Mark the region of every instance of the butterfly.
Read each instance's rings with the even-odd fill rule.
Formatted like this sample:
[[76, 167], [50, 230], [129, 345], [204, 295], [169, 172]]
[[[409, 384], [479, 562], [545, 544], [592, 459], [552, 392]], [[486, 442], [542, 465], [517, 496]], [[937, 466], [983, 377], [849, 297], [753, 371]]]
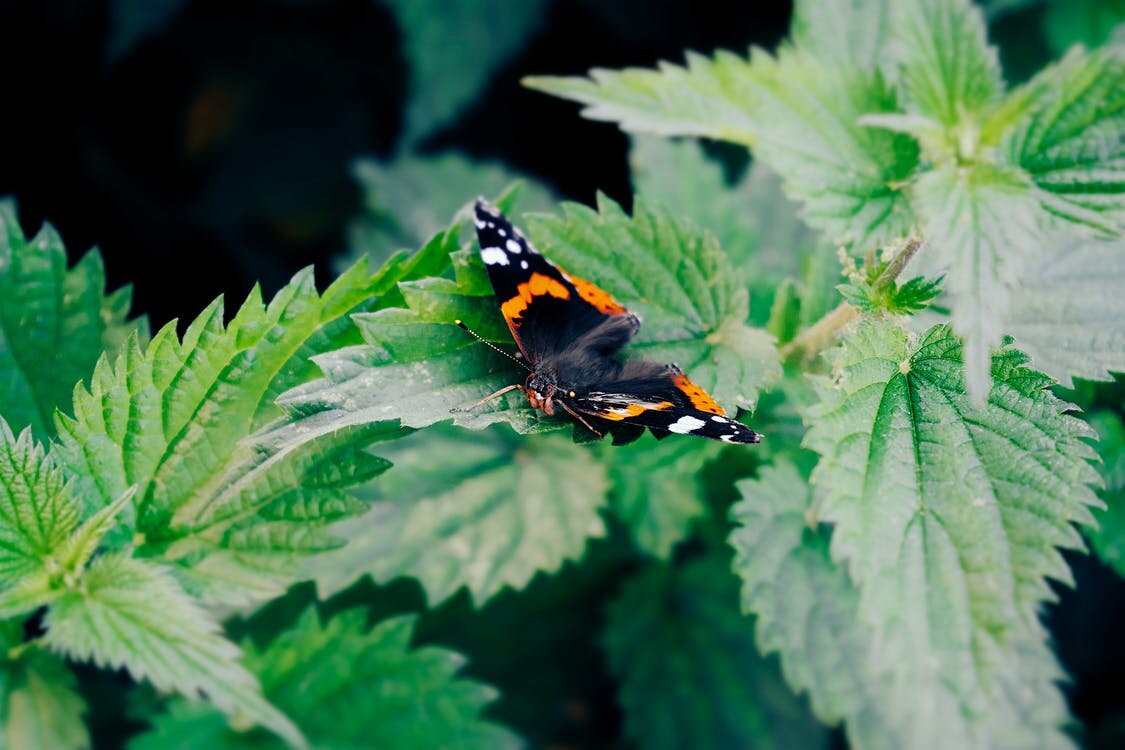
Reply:
[[567, 413], [599, 437], [612, 427], [631, 426], [638, 434], [646, 427], [659, 437], [672, 433], [695, 435], [732, 443], [758, 443], [761, 435], [728, 416], [706, 391], [691, 381], [677, 366], [638, 359], [621, 360], [620, 352], [638, 331], [642, 320], [597, 286], [566, 272], [539, 254], [502, 213], [480, 198], [474, 206], [474, 221], [482, 258], [505, 320], [529, 375], [524, 383], [508, 386], [488, 396], [470, 409], [512, 390], [522, 390], [530, 405], [552, 416], [559, 412]]

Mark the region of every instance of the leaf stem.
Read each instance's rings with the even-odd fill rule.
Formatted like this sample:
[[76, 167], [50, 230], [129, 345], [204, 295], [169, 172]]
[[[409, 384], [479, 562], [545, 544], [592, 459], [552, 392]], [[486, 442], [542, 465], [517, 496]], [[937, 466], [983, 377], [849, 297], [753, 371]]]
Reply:
[[[840, 330], [857, 317], [860, 312], [848, 302], [842, 302], [780, 349], [780, 353], [784, 361], [807, 362], [832, 344]], [[877, 287], [882, 287], [895, 281], [908, 263], [923, 245], [922, 238], [910, 237], [894, 255], [875, 282]]]

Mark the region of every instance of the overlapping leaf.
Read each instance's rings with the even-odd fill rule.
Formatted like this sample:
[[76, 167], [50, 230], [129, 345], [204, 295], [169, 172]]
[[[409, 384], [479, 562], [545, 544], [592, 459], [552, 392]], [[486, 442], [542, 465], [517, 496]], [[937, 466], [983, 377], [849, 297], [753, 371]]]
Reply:
[[507, 428], [494, 427], [482, 433], [456, 428], [433, 428], [398, 441], [380, 451], [396, 465], [389, 474], [359, 492], [372, 508], [365, 516], [341, 524], [334, 530], [350, 542], [346, 547], [309, 562], [322, 596], [333, 593], [367, 572], [380, 583], [401, 576], [413, 576], [421, 582], [432, 604], [440, 603], [463, 586], [481, 603], [506, 586], [521, 588], [539, 571], [554, 571], [566, 560], [580, 557], [589, 539], [605, 533], [599, 510], [606, 504], [607, 474], [589, 449], [558, 435], [517, 437]]
[[82, 585], [69, 590], [53, 603], [45, 618], [47, 646], [71, 658], [92, 661], [100, 667], [124, 668], [137, 680], [148, 680], [161, 691], [175, 691], [192, 698], [203, 697], [229, 715], [241, 714], [277, 733], [293, 746], [305, 745], [300, 732], [284, 715], [262, 698], [257, 679], [238, 661], [239, 649], [220, 635], [218, 625], [187, 596], [168, 570], [152, 563], [118, 554], [99, 557], [84, 575]]
[[653, 748], [811, 748], [827, 746], [827, 733], [813, 721], [806, 707], [782, 686], [775, 664], [757, 654], [753, 636], [753, 620], [738, 612], [737, 585], [725, 559], [715, 557], [694, 562], [679, 570], [658, 566], [632, 579], [610, 607], [605, 642], [611, 669], [621, 682], [620, 700], [625, 711], [625, 731], [640, 747]]
[[846, 575], [829, 557], [827, 540], [815, 527], [814, 506], [808, 484], [790, 462], [784, 461], [763, 470], [758, 480], [739, 483], [743, 499], [731, 510], [738, 527], [730, 537], [736, 552], [735, 569], [744, 579], [743, 605], [758, 616], [757, 639], [763, 651], [779, 653], [786, 678], [797, 691], [808, 691], [816, 715], [829, 724], [843, 720], [851, 745], [857, 749], [892, 747], [933, 748], [1070, 748], [1070, 742], [1060, 730], [1068, 715], [1057, 685], [1061, 674], [1039, 628], [1013, 638], [999, 665], [983, 707], [965, 712], [944, 682], [919, 680], [896, 683], [883, 653], [884, 643], [859, 616], [859, 594]]
[[85, 702], [76, 691], [76, 679], [60, 658], [32, 646], [21, 650], [24, 628], [17, 620], [0, 621], [0, 648], [4, 654], [0, 659], [0, 746], [8, 750], [38, 750], [45, 747], [54, 750], [78, 750], [89, 747], [90, 740], [81, 716], [86, 710]]
[[40, 439], [54, 434], [53, 414], [56, 408], [67, 408], [75, 383], [90, 376], [102, 351], [113, 352], [133, 331], [143, 335], [148, 328], [144, 321], [127, 321], [132, 291], [126, 287], [106, 296], [103, 263], [96, 250], [88, 253], [68, 271], [66, 251], [58, 234], [47, 225], [32, 239], [27, 241], [19, 225], [13, 202], [0, 199], [0, 412], [16, 431], [30, 425]]
[[[606, 199], [600, 213], [570, 205], [565, 219], [541, 217], [528, 223], [531, 239], [552, 260], [606, 289], [625, 305], [645, 318], [630, 355], [675, 362], [727, 407], [752, 406], [759, 389], [779, 374], [776, 354], [768, 333], [746, 326], [747, 300], [744, 290], [739, 290], [724, 256], [711, 237], [638, 201], [632, 218]], [[354, 317], [367, 344], [316, 357], [326, 379], [294, 389], [281, 399], [306, 431], [327, 433], [345, 426], [395, 421], [406, 427], [423, 427], [450, 418], [450, 408], [468, 407], [483, 396], [526, 377], [518, 366], [478, 343], [452, 324], [459, 318], [485, 339], [513, 347], [482, 264], [474, 251], [453, 253], [455, 278], [427, 278], [398, 285], [407, 308], [390, 308]], [[501, 420], [523, 433], [566, 426], [566, 421], [546, 418], [528, 408], [522, 398], [511, 397], [457, 416], [454, 423], [479, 428]], [[455, 230], [433, 241], [456, 247]]]
[[[321, 437], [290, 433], [271, 436], [271, 442], [253, 444], [245, 438], [280, 412], [273, 402], [278, 393], [317, 374], [308, 356], [358, 340], [348, 314], [374, 304], [376, 296], [393, 289], [393, 283], [429, 261], [425, 253], [413, 260], [393, 259], [379, 275], [369, 276], [362, 262], [343, 275], [322, 296], [315, 291], [311, 270], [302, 272], [266, 306], [256, 288], [228, 325], [224, 325], [221, 300], [213, 304], [178, 337], [174, 323], [163, 328], [146, 348], [133, 338], [116, 361], [101, 360], [89, 385], [75, 390], [75, 417], [60, 419], [60, 458], [73, 478], [72, 489], [88, 510], [102, 507], [130, 486], [136, 486], [135, 512], [124, 515], [126, 538], [136, 532], [141, 554], [157, 554], [181, 564], [180, 573], [193, 589], [211, 599], [243, 601], [272, 591], [292, 573], [296, 558], [330, 544], [319, 528], [362, 509], [340, 489], [385, 469], [386, 464], [354, 447], [385, 435], [381, 427], [362, 427]], [[208, 564], [209, 553], [221, 555]]]
[[846, 563], [861, 592], [860, 616], [880, 638], [880, 661], [893, 672], [896, 685], [943, 685], [952, 713], [980, 712], [989, 687], [1013, 669], [1005, 659], [1019, 643], [1038, 641], [1037, 607], [1050, 595], [1045, 578], [1070, 579], [1058, 548], [1082, 547], [1073, 524], [1091, 524], [1090, 507], [1100, 505], [1090, 486], [1098, 478], [1091, 464], [1090, 429], [1049, 391], [1050, 379], [1026, 367], [1026, 357], [1009, 348], [992, 358], [993, 387], [985, 404], [968, 397], [962, 372], [963, 348], [947, 326], [937, 326], [913, 342], [893, 323], [869, 323], [845, 340], [836, 358], [837, 385], [822, 388], [822, 403], [808, 412], [813, 425], [805, 442], [822, 456], [813, 477], [822, 519], [836, 523], [832, 541], [833, 557]]
[[[423, 747], [488, 750], [520, 747], [518, 739], [508, 731], [479, 717], [481, 710], [497, 696], [494, 689], [457, 676], [465, 658], [454, 652], [434, 646], [411, 649], [412, 617], [398, 617], [368, 628], [364, 610], [346, 611], [321, 624], [314, 609], [309, 608], [294, 626], [262, 650], [247, 645], [247, 661], [260, 677], [267, 696], [295, 719], [315, 746], [327, 750], [367, 747], [410, 750]], [[226, 725], [218, 714], [178, 702], [167, 715], [156, 717], [154, 729], [130, 742], [130, 750], [149, 750], [203, 746], [244, 750], [274, 746], [259, 733], [238, 732]]]

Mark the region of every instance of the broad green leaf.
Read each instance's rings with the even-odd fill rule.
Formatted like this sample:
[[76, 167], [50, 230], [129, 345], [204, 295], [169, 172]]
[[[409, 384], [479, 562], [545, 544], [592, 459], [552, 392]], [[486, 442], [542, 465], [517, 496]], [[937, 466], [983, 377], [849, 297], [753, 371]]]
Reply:
[[239, 648], [222, 637], [218, 625], [188, 597], [167, 569], [149, 562], [117, 554], [99, 557], [86, 572], [79, 586], [70, 589], [49, 608], [45, 621], [47, 646], [69, 658], [93, 662], [100, 667], [124, 668], [136, 679], [150, 681], [159, 691], [174, 691], [191, 698], [204, 698], [226, 714], [243, 716], [270, 729], [293, 746], [304, 746], [302, 735], [292, 722], [262, 697], [257, 679], [239, 661]]
[[[411, 648], [413, 617], [397, 617], [369, 628], [364, 610], [348, 610], [321, 624], [314, 608], [306, 610], [294, 626], [261, 650], [247, 643], [247, 662], [259, 675], [267, 696], [296, 720], [315, 747], [327, 750], [350, 750], [363, 747], [410, 750], [430, 748], [497, 750], [520, 747], [520, 741], [506, 729], [481, 719], [481, 710], [497, 696], [491, 687], [457, 676], [466, 659], [460, 654], [440, 647]], [[244, 750], [277, 746], [261, 733], [237, 732], [226, 725], [217, 714], [179, 702], [172, 705], [170, 713], [156, 718], [153, 730], [131, 741], [130, 750], [213, 747]]]
[[1040, 190], [1038, 196], [1047, 210], [1070, 221], [1084, 224], [1118, 235], [1125, 231], [1125, 57], [1125, 45], [1112, 45], [1088, 53], [1076, 47], [1061, 61], [1043, 71], [1011, 96], [1009, 107], [1016, 113], [1014, 125], [1006, 134], [1001, 147], [1006, 159], [1026, 171]]
[[707, 158], [699, 144], [690, 140], [679, 141], [651, 136], [635, 136], [630, 154], [634, 188], [648, 203], [661, 206], [672, 215], [689, 218], [698, 226], [715, 234], [741, 284], [750, 289], [751, 301], [750, 319], [760, 325], [766, 321], [776, 289], [786, 277], [800, 277], [801, 260], [820, 245], [819, 237], [797, 217], [798, 207], [783, 196], [779, 178], [760, 162], [754, 161], [744, 177], [728, 186], [720, 164]]
[[452, 217], [478, 195], [499, 196], [513, 183], [519, 184], [519, 206], [525, 210], [548, 210], [553, 203], [547, 187], [524, 178], [498, 163], [472, 160], [452, 152], [424, 157], [402, 157], [386, 165], [370, 159], [357, 160], [352, 169], [363, 193], [363, 212], [349, 229], [352, 254], [364, 253], [374, 262], [381, 262], [395, 250], [419, 248], [430, 238], [447, 227]]
[[621, 684], [619, 699], [625, 712], [625, 734], [643, 748], [827, 748], [828, 735], [814, 720], [800, 700], [794, 698], [780, 681], [775, 663], [759, 655], [754, 644], [754, 621], [739, 612], [736, 582], [725, 559], [714, 557], [693, 562], [680, 569], [656, 566], [631, 579], [609, 609], [605, 642], [610, 668]]
[[60, 554], [67, 541], [78, 525], [82, 509], [70, 495], [66, 486], [66, 477], [57, 464], [34, 439], [29, 428], [15, 436], [4, 420], [0, 417], [0, 591], [7, 592], [36, 581], [38, 587], [45, 587], [49, 578], [63, 573]]
[[743, 498], [731, 511], [737, 525], [729, 540], [736, 551], [735, 570], [743, 577], [743, 607], [757, 615], [757, 640], [764, 653], [778, 652], [787, 681], [798, 691], [807, 691], [817, 715], [830, 725], [843, 720], [852, 748], [910, 747], [915, 748], [1063, 748], [1071, 745], [1060, 729], [1067, 720], [1066, 707], [1056, 685], [1062, 675], [1039, 630], [1016, 637], [1004, 659], [984, 709], [969, 713], [959, 708], [941, 681], [894, 683], [881, 650], [884, 644], [859, 617], [859, 595], [843, 570], [830, 560], [826, 536], [815, 529], [815, 507], [808, 483], [787, 459], [762, 470], [758, 479], [738, 484]]
[[465, 586], [476, 602], [485, 601], [506, 586], [521, 588], [539, 571], [554, 572], [565, 560], [580, 558], [589, 539], [605, 534], [599, 511], [606, 504], [607, 473], [588, 446], [577, 445], [559, 435], [519, 437], [499, 426], [482, 433], [448, 426], [423, 431], [386, 446], [379, 451], [396, 465], [387, 475], [355, 492], [372, 506], [367, 515], [335, 526], [334, 531], [349, 541], [347, 546], [309, 562], [322, 597], [338, 591], [368, 572], [378, 583], [409, 575], [419, 579], [433, 606]]
[[1041, 253], [1042, 257], [1022, 268], [1019, 282], [1011, 292], [1011, 307], [1004, 330], [1013, 336], [1018, 347], [1030, 355], [1034, 366], [1050, 375], [1067, 387], [1071, 387], [1073, 376], [1091, 380], [1106, 380], [1109, 372], [1125, 372], [1125, 294], [1125, 241], [1093, 240], [1062, 236], [1056, 236], [1045, 243], [1051, 248]]
[[689, 53], [687, 69], [665, 64], [658, 71], [630, 69], [618, 72], [592, 70], [590, 80], [546, 77], [528, 79], [532, 87], [587, 104], [586, 117], [615, 121], [628, 132], [704, 136], [753, 146], [755, 155], [783, 178], [787, 196], [804, 204], [804, 217], [812, 226], [823, 231], [827, 239], [865, 249], [908, 231], [914, 220], [900, 188], [918, 162], [917, 147], [909, 137], [888, 130], [861, 126], [857, 119], [866, 114], [897, 111], [897, 96], [878, 73], [866, 73], [837, 65], [825, 66], [809, 50], [784, 48], [775, 58], [757, 49], [748, 60], [720, 51], [712, 60]]
[[858, 70], [869, 74], [888, 67], [886, 46], [889, 39], [894, 4], [893, 0], [798, 0], [794, 4], [794, 12], [790, 31], [793, 44], [813, 54], [826, 65]]
[[1101, 494], [1107, 505], [1106, 511], [1097, 515], [1098, 528], [1086, 531], [1099, 557], [1113, 567], [1120, 575], [1125, 576], [1125, 426], [1118, 415], [1106, 410], [1091, 415], [1090, 422], [1100, 436], [1097, 447], [1102, 460], [1102, 474], [1105, 486]]
[[18, 222], [13, 202], [0, 199], [0, 413], [16, 431], [30, 425], [38, 437], [45, 438], [54, 435], [53, 411], [68, 407], [75, 384], [90, 376], [102, 351], [115, 352], [122, 341], [133, 331], [144, 337], [148, 327], [144, 320], [130, 322], [126, 319], [132, 298], [128, 286], [106, 296], [103, 263], [96, 249], [88, 253], [68, 271], [66, 250], [57, 232], [47, 225], [31, 240], [26, 239]]
[[945, 288], [951, 298], [953, 328], [965, 339], [966, 380], [971, 394], [982, 400], [988, 392], [990, 352], [1000, 345], [1012, 307], [1011, 298], [1022, 268], [1036, 257], [1044, 228], [1034, 191], [1018, 173], [981, 166], [966, 168], [949, 167], [927, 173], [918, 179], [915, 189], [917, 207], [924, 218], [924, 236], [928, 242], [917, 259], [923, 273], [933, 276], [945, 274]]
[[1089, 48], [1094, 48], [1114, 39], [1114, 33], [1120, 41], [1125, 21], [1125, 3], [1121, 0], [1048, 0], [1042, 19], [1043, 31], [1054, 55], [1062, 55], [1077, 43]]
[[1091, 463], [1090, 428], [1068, 412], [1073, 408], [1050, 393], [1051, 379], [1026, 367], [1026, 356], [1006, 347], [992, 358], [993, 386], [984, 404], [968, 397], [962, 372], [963, 347], [947, 326], [936, 326], [913, 341], [893, 323], [865, 323], [843, 343], [836, 356], [834, 383], [821, 386], [821, 403], [807, 412], [811, 427], [805, 443], [822, 456], [813, 475], [821, 519], [834, 523], [832, 557], [845, 563], [860, 591], [860, 616], [880, 641], [879, 658], [900, 685], [941, 686], [949, 695], [932, 699], [960, 713], [982, 711], [991, 688], [1022, 663], [1009, 664], [1005, 658], [1024, 641], [1040, 642], [1036, 611], [1051, 595], [1046, 576], [1068, 583], [1071, 576], [1058, 548], [1082, 548], [1082, 541], [1073, 524], [1093, 524], [1090, 508], [1102, 505], [1090, 487], [1098, 478]]
[[76, 690], [76, 679], [61, 659], [34, 646], [20, 647], [25, 630], [19, 620], [0, 621], [0, 648], [4, 654], [0, 658], [0, 746], [6, 750], [81, 750], [91, 745], [82, 716], [86, 710], [85, 703]]
[[403, 35], [403, 45], [409, 68], [411, 94], [407, 104], [404, 129], [406, 144], [415, 144], [449, 124], [464, 107], [478, 97], [492, 75], [506, 60], [529, 44], [544, 14], [545, 0], [454, 0], [390, 0], [389, 5], [396, 15]]
[[[676, 363], [726, 407], [752, 407], [759, 389], [776, 378], [780, 370], [771, 338], [764, 331], [746, 326], [747, 302], [714, 238], [637, 200], [632, 219], [615, 204], [603, 199], [600, 213], [567, 203], [565, 218], [538, 217], [527, 224], [532, 240], [547, 257], [609, 291], [620, 303], [644, 316], [644, 324], [627, 354]], [[451, 419], [450, 409], [467, 407], [486, 395], [527, 377], [519, 366], [478, 343], [452, 323], [460, 318], [483, 338], [515, 350], [477, 251], [453, 253], [455, 279], [429, 278], [398, 284], [407, 308], [390, 308], [354, 317], [367, 344], [331, 352], [316, 358], [326, 378], [295, 389], [280, 399], [307, 433], [328, 433], [346, 426], [390, 422], [416, 428]], [[567, 426], [568, 420], [545, 417], [529, 408], [521, 395], [515, 394], [454, 418], [456, 424], [478, 428], [502, 420], [520, 432], [537, 432]], [[442, 241], [455, 247], [456, 233]]]
[[[281, 413], [273, 401], [281, 391], [318, 375], [310, 355], [360, 340], [348, 314], [368, 307], [414, 267], [400, 258], [391, 262], [381, 274], [369, 276], [362, 262], [344, 274], [323, 295], [315, 291], [311, 270], [302, 271], [266, 306], [256, 288], [228, 325], [224, 325], [221, 299], [212, 305], [179, 336], [174, 322], [157, 333], [146, 348], [133, 338], [118, 358], [101, 360], [89, 385], [75, 390], [75, 418], [60, 418], [60, 458], [72, 477], [72, 491], [91, 512], [105, 506], [134, 484], [138, 488], [132, 511], [122, 515], [121, 539], [135, 538], [140, 555], [158, 555], [175, 564], [188, 586], [208, 599], [239, 601], [277, 591], [293, 575], [299, 558], [331, 544], [320, 530], [329, 523], [362, 510], [342, 489], [383, 470], [386, 464], [354, 448], [386, 432], [370, 426], [307, 439], [295, 433], [267, 444], [247, 440], [251, 433]], [[235, 586], [223, 581], [236, 573], [243, 578]], [[259, 577], [261, 585], [251, 593], [249, 583]]]
[[721, 444], [709, 440], [681, 441], [667, 440], [659, 441], [649, 434], [632, 443], [612, 448], [606, 454], [611, 480], [610, 509], [630, 530], [634, 540], [640, 548], [659, 558], [668, 558], [674, 545], [687, 537], [692, 523], [705, 512], [703, 468], [717, 457], [722, 448]]
[[901, 0], [894, 3], [894, 35], [907, 112], [938, 123], [957, 138], [957, 153], [971, 154], [976, 150], [968, 142], [974, 139], [975, 117], [987, 111], [1003, 93], [1003, 82], [995, 49], [988, 45], [984, 20], [980, 9], [968, 0]]

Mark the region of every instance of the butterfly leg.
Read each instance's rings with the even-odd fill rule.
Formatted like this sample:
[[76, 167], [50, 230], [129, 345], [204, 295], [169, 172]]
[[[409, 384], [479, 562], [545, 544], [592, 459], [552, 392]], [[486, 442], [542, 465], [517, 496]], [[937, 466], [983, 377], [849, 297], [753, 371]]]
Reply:
[[475, 403], [467, 407], [455, 407], [450, 410], [451, 413], [464, 413], [472, 411], [497, 398], [513, 390], [523, 390], [522, 384], [513, 384], [498, 390]]
[[578, 412], [570, 407], [565, 401], [561, 400], [557, 402], [562, 406], [564, 410], [580, 422], [589, 430], [600, 438], [604, 436], [603, 432], [596, 429]]

